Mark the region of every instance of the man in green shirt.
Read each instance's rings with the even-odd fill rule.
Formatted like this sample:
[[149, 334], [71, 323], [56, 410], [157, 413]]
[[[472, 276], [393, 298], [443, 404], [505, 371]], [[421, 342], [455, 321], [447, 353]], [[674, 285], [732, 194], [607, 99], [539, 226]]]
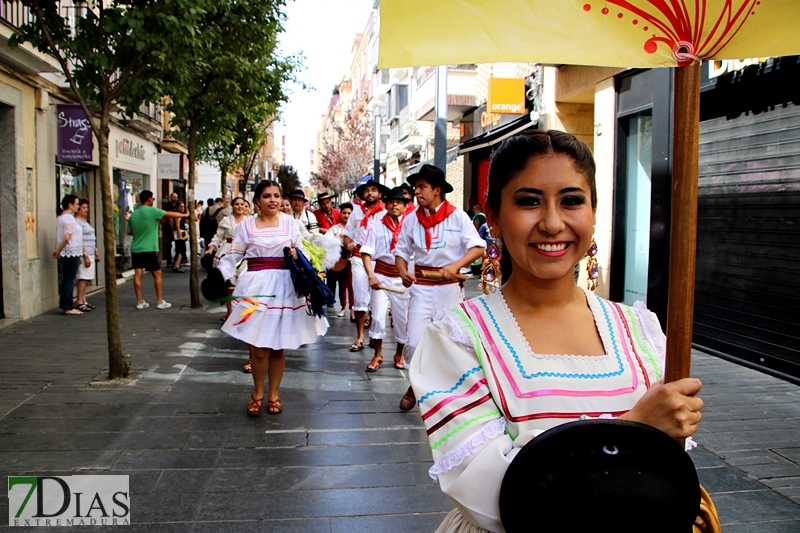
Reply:
[[144, 270], [152, 272], [157, 299], [157, 309], [165, 309], [171, 307], [170, 303], [163, 300], [162, 290], [163, 286], [162, 277], [158, 255], [159, 244], [158, 231], [161, 220], [166, 217], [177, 218], [184, 218], [189, 216], [188, 212], [184, 213], [172, 212], [153, 207], [155, 200], [154, 195], [151, 191], [143, 190], [139, 196], [141, 205], [131, 215], [128, 221], [128, 233], [132, 235], [131, 251], [132, 265], [135, 271], [134, 280], [134, 287], [137, 299], [136, 309], [145, 309], [150, 305], [142, 299], [142, 278]]

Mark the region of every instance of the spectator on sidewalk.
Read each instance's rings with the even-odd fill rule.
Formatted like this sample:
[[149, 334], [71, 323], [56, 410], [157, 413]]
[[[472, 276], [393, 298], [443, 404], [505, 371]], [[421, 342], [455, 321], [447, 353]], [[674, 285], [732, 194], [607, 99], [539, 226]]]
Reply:
[[[187, 248], [186, 244], [188, 237], [187, 218], [179, 218], [177, 219], [167, 219], [172, 221], [176, 227], [174, 238], [175, 253], [174, 254], [172, 266], [173, 271], [177, 273], [182, 273], [186, 272], [181, 267], [181, 261], [187, 260]], [[179, 202], [177, 208], [177, 212], [188, 215], [184, 202]]]
[[217, 198], [217, 202], [209, 198], [208, 201], [208, 206], [204, 213], [204, 214], [199, 223], [200, 236], [206, 244], [210, 243], [217, 231], [218, 225], [218, 217], [220, 221], [225, 216], [223, 212], [225, 211], [223, 203], [221, 198]]
[[57, 219], [56, 246], [52, 254], [53, 258], [61, 261], [62, 271], [62, 276], [59, 288], [60, 302], [59, 306], [65, 315], [82, 315], [82, 311], [74, 308], [73, 295], [75, 280], [81, 260], [84, 254], [83, 248], [81, 227], [77, 224], [73, 214], [79, 210], [79, 198], [74, 195], [65, 195], [61, 202], [61, 211]]
[[151, 272], [153, 276], [158, 309], [165, 309], [171, 307], [171, 304], [163, 300], [163, 289], [162, 274], [158, 257], [158, 231], [160, 222], [165, 218], [187, 218], [189, 213], [169, 212], [154, 207], [155, 199], [153, 193], [147, 189], [140, 193], [140, 205], [128, 219], [128, 233], [133, 236], [131, 247], [132, 264], [135, 272], [134, 279], [134, 288], [137, 300], [136, 308], [141, 310], [150, 306], [142, 297], [142, 277], [145, 270]]
[[83, 197], [79, 201], [79, 211], [74, 215], [77, 223], [81, 228], [84, 254], [80, 263], [77, 275], [77, 287], [76, 308], [81, 311], [85, 312], [93, 310], [96, 307], [86, 302], [86, 289], [88, 282], [95, 279], [95, 264], [99, 259], [99, 254], [96, 245], [96, 234], [95, 229], [91, 226], [87, 220], [89, 208], [89, 200]]
[[[162, 238], [164, 248], [163, 259], [165, 260], [167, 265], [171, 265], [174, 259], [172, 252], [175, 232], [177, 228], [173, 219], [168, 218], [163, 221]], [[172, 192], [169, 197], [168, 201], [163, 203], [162, 207], [165, 212], [176, 212], [178, 207], [179, 200], [177, 192]]]

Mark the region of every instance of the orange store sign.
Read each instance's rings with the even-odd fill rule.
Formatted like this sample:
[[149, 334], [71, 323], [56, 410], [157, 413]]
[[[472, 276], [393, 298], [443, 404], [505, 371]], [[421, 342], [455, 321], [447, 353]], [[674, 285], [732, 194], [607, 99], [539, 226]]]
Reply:
[[525, 114], [525, 85], [524, 78], [490, 78], [489, 83], [489, 94], [487, 106], [487, 111], [491, 113], [514, 114]]

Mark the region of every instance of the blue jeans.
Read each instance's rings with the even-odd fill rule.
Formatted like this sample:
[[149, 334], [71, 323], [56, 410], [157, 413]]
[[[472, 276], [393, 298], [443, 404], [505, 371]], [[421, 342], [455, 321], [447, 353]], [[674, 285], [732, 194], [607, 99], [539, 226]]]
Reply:
[[59, 290], [60, 298], [60, 302], [59, 307], [65, 311], [74, 309], [73, 300], [73, 292], [75, 281], [82, 257], [60, 257], [62, 268], [62, 278]]

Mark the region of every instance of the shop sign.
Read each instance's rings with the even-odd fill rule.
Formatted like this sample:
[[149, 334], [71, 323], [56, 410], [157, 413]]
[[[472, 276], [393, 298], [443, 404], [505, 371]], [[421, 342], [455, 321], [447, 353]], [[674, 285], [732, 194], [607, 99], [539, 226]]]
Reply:
[[525, 103], [525, 82], [524, 78], [490, 78], [489, 83], [489, 93], [487, 109], [490, 113], [517, 114], [523, 114], [526, 112]]
[[181, 164], [181, 154], [162, 153], [158, 155], [158, 173], [157, 175], [158, 179], [167, 180], [181, 180], [181, 174], [180, 170]]
[[92, 162], [93, 144], [93, 135], [90, 123], [80, 105], [76, 104], [58, 104], [57, 109], [57, 146], [58, 154], [57, 159], [61, 162]]
[[714, 60], [708, 61], [709, 70], [708, 74], [709, 80], [732, 72], [741, 70], [749, 66], [764, 62], [769, 58], [750, 58], [742, 60]]
[[124, 139], [115, 141], [116, 154], [117, 158], [121, 154], [134, 158], [142, 160], [145, 160], [145, 147], [143, 144], [127, 139]]

